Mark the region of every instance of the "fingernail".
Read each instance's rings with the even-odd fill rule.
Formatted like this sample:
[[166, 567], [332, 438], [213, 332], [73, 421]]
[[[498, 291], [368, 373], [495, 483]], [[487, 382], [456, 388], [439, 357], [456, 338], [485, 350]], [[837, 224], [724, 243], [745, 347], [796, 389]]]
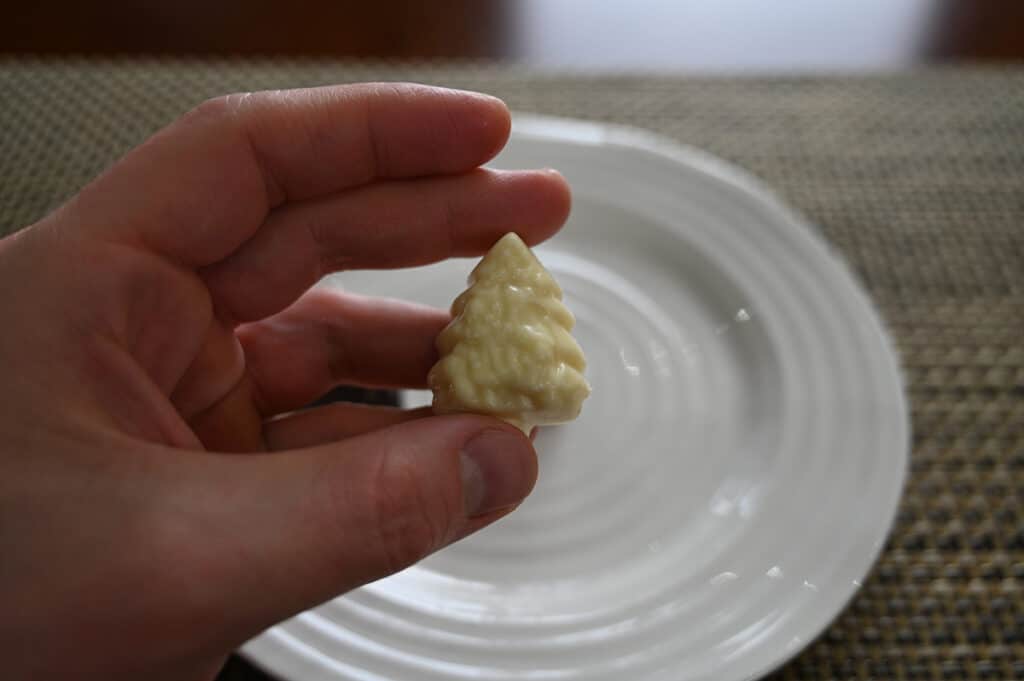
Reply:
[[536, 458], [530, 443], [521, 433], [495, 429], [481, 431], [464, 445], [461, 457], [461, 469], [465, 512], [468, 517], [477, 516], [514, 505], [523, 500], [532, 489], [536, 478]]

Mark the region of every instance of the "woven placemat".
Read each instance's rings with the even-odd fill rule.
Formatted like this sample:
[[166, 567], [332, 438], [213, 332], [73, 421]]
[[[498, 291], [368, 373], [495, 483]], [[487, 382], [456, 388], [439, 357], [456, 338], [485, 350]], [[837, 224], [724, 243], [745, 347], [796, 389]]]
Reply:
[[375, 65], [316, 62], [0, 62], [0, 235], [32, 222], [149, 133], [204, 98], [225, 92], [376, 79], [406, 79], [486, 91], [501, 96], [515, 109], [643, 126], [729, 159], [762, 177], [809, 217], [851, 263], [887, 319], [903, 358], [915, 432], [910, 478], [894, 532], [878, 564], [851, 605], [821, 639], [776, 675], [780, 679], [1024, 679], [1024, 224], [1024, 67], [996, 69], [965, 68], [915, 71], [891, 76], [751, 80], [557, 74], [489, 65]]

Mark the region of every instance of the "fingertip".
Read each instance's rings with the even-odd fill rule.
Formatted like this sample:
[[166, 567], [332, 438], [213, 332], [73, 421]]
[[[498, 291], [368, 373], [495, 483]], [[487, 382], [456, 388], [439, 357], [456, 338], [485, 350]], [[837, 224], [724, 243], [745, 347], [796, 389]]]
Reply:
[[572, 204], [571, 188], [565, 177], [557, 170], [549, 168], [544, 170], [545, 184], [546, 199], [550, 206], [552, 223], [559, 229], [567, 221], [571, 212]]
[[506, 103], [502, 99], [487, 93], [460, 91], [471, 96], [476, 99], [482, 111], [483, 116], [488, 125], [493, 125], [494, 129], [506, 140], [511, 130], [511, 113]]
[[479, 431], [463, 443], [461, 450], [461, 476], [464, 498], [464, 509], [468, 517], [472, 518], [519, 505], [531, 492], [536, 482], [538, 466], [535, 452], [531, 441], [517, 428], [492, 426]]
[[511, 114], [504, 101], [491, 95], [480, 93], [472, 93], [478, 111], [472, 122], [474, 126], [478, 127], [480, 136], [489, 144], [485, 162], [495, 157], [505, 146], [511, 133]]
[[505, 102], [494, 96], [474, 91], [442, 88], [434, 88], [440, 95], [445, 104], [445, 108], [455, 141], [478, 154], [471, 161], [476, 165], [480, 165], [490, 160], [505, 146], [511, 131], [511, 114]]
[[570, 215], [572, 202], [570, 186], [562, 174], [556, 170], [550, 169], [521, 171], [517, 179], [527, 185], [519, 188], [523, 195], [528, 197], [530, 209], [529, 218], [517, 231], [527, 244], [532, 247], [550, 238], [562, 228]]
[[456, 536], [465, 536], [464, 531], [474, 531], [481, 526], [475, 522], [465, 523], [501, 510], [517, 506], [532, 492], [537, 480], [539, 466], [533, 443], [520, 429], [495, 417], [472, 414], [450, 414], [417, 419], [398, 424], [381, 433], [385, 442], [392, 442], [394, 452], [429, 469], [428, 461], [433, 460], [433, 474], [443, 474], [444, 465], [437, 467], [447, 456], [444, 452], [457, 453], [459, 493], [463, 503], [456, 506], [464, 514], [458, 523], [462, 528]]
[[471, 91], [454, 89], [419, 83], [371, 83], [350, 87], [355, 94], [372, 104], [369, 118], [372, 122], [371, 130], [375, 131], [376, 177], [406, 177], [464, 173], [487, 162], [506, 144], [510, 131], [510, 113], [504, 102], [493, 96]]

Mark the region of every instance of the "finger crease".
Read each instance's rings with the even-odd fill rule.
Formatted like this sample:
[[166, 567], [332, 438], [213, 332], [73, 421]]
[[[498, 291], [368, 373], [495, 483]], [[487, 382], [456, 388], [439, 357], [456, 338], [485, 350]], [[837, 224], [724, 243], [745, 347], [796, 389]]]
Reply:
[[247, 365], [245, 372], [249, 379], [251, 395], [252, 400], [258, 412], [264, 419], [274, 415], [270, 403], [265, 394], [260, 382], [250, 366]]
[[318, 218], [309, 217], [305, 224], [305, 229], [313, 246], [313, 251], [316, 255], [317, 279], [334, 272], [346, 269], [352, 261], [351, 255], [342, 253], [336, 253], [336, 249], [331, 245], [329, 236], [331, 227], [322, 223]]
[[445, 195], [443, 199], [442, 208], [443, 213], [441, 223], [443, 225], [444, 249], [442, 252], [445, 256], [453, 256], [457, 255], [456, 250], [458, 241], [457, 234], [459, 230], [458, 209], [453, 198], [449, 195]]
[[333, 382], [338, 382], [351, 376], [353, 368], [350, 355], [346, 347], [346, 330], [337, 325], [327, 324], [325, 327], [328, 340], [327, 371]]
[[365, 119], [366, 137], [369, 141], [368, 145], [373, 171], [370, 178], [387, 176], [389, 167], [389, 156], [383, 136], [377, 130], [374, 123], [374, 117], [370, 111], [371, 106], [367, 104], [364, 117]]
[[284, 203], [289, 198], [283, 185], [278, 179], [257, 146], [247, 125], [243, 122], [240, 127], [251, 158], [263, 180], [268, 211]]

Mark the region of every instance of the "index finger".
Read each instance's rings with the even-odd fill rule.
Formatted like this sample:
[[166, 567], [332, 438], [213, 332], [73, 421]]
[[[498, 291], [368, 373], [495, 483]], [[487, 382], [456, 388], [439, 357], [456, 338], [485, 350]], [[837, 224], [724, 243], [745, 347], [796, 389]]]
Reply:
[[70, 205], [77, 222], [89, 225], [89, 235], [141, 246], [196, 268], [225, 258], [256, 232], [270, 210], [283, 202], [323, 196], [379, 178], [402, 178], [462, 173], [485, 163], [505, 144], [510, 126], [508, 110], [500, 100], [481, 94], [410, 84], [364, 84], [233, 95], [208, 101], [169, 126], [129, 154], [79, 194]]

